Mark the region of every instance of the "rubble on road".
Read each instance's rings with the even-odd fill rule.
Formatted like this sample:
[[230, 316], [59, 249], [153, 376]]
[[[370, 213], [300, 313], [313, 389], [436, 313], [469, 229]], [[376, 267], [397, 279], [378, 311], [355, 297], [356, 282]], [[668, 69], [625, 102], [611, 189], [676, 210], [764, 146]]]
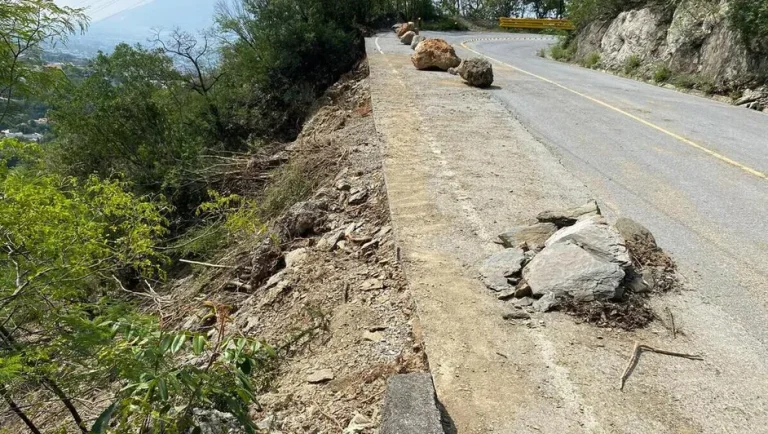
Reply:
[[668, 291], [674, 287], [677, 281], [674, 262], [656, 243], [655, 238], [647, 228], [625, 216], [611, 226], [602, 215], [596, 201], [591, 201], [584, 205], [571, 209], [542, 212], [537, 217], [538, 223], [526, 226], [517, 226], [498, 236], [505, 249], [490, 256], [479, 267], [481, 279], [499, 300], [508, 301], [517, 308], [532, 312], [564, 311], [582, 320], [604, 326], [632, 329], [647, 325], [654, 317], [644, 298], [649, 294]]
[[418, 30], [417, 30], [414, 22], [409, 22], [407, 23], [401, 24], [396, 30], [398, 38], [402, 37], [404, 35], [409, 32], [413, 32], [417, 34], [418, 34]]
[[450, 68], [458, 66], [461, 62], [454, 49], [449, 43], [441, 39], [427, 39], [417, 46], [415, 52], [411, 58], [413, 65], [420, 70], [436, 69], [446, 71]]
[[417, 47], [419, 43], [420, 43], [427, 39], [426, 38], [425, 36], [417, 35], [413, 37], [411, 44], [411, 49], [415, 50]]
[[470, 85], [475, 87], [484, 88], [490, 87], [494, 80], [492, 65], [488, 60], [478, 57], [463, 60], [458, 68], [458, 74]]
[[410, 46], [413, 40], [416, 35], [416, 33], [412, 31], [409, 31], [402, 35], [400, 38], [401, 43], [405, 45], [409, 45]]

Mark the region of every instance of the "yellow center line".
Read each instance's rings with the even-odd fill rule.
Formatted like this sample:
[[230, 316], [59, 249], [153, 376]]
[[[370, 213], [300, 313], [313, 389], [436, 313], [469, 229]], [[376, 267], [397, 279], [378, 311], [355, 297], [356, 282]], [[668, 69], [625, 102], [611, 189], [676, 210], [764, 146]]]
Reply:
[[768, 181], [768, 174], [759, 171], [719, 153], [682, 136], [628, 112], [603, 101], [575, 90], [542, 76], [532, 73], [479, 52], [465, 45], [476, 40], [467, 40], [461, 43], [462, 47], [476, 54], [487, 58], [507, 67], [545, 82], [577, 95], [632, 119], [642, 124], [665, 134], [683, 143], [699, 150], [715, 158], [740, 169], [752, 175]]

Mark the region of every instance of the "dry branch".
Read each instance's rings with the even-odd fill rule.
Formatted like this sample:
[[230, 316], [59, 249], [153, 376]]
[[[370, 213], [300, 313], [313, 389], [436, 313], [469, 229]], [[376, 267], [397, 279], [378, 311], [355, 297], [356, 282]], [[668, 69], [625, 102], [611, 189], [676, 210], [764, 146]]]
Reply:
[[657, 349], [647, 345], [636, 342], [633, 351], [632, 355], [620, 379], [620, 390], [623, 391], [626, 381], [629, 377], [637, 365], [639, 361], [640, 356], [643, 351], [646, 351], [669, 356], [684, 358], [691, 360], [703, 360], [703, 357], [699, 355], [695, 355], [680, 353]]

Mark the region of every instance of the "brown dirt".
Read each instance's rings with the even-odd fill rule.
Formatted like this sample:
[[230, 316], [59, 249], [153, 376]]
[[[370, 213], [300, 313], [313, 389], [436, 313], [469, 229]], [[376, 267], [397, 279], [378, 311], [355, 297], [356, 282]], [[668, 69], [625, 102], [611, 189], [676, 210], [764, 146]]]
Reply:
[[[261, 260], [257, 253], [267, 242], [262, 236], [236, 247], [214, 262], [236, 266], [233, 270], [202, 270], [202, 274], [177, 285], [174, 297], [187, 313], [177, 322], [189, 326], [196, 324], [200, 300], [207, 299], [233, 306], [234, 312], [226, 332], [262, 339], [282, 349], [283, 358], [271, 386], [258, 400], [260, 405], [252, 408], [252, 419], [273, 432], [298, 433], [341, 432], [357, 413], [371, 421], [370, 426], [359, 433], [376, 433], [387, 377], [397, 373], [424, 371], [427, 367], [414, 306], [400, 265], [391, 227], [378, 138], [373, 121], [367, 78], [366, 62], [331, 88], [320, 101], [296, 142], [284, 147], [292, 164], [298, 164], [307, 170], [317, 188], [311, 199], [323, 209], [322, 225], [307, 237], [281, 241], [280, 248], [284, 254], [300, 248], [306, 249], [306, 258], [288, 267], [281, 261], [276, 274], [263, 285], [250, 274], [250, 261]], [[332, 250], [322, 241], [324, 236], [347, 228], [354, 223], [356, 229]], [[334, 379], [320, 384], [309, 384], [308, 374], [330, 368]], [[367, 191], [366, 199], [362, 203], [350, 204], [349, 199], [357, 190]], [[271, 226], [276, 233], [285, 234], [279, 220]], [[250, 288], [233, 286], [232, 281], [254, 283]]]

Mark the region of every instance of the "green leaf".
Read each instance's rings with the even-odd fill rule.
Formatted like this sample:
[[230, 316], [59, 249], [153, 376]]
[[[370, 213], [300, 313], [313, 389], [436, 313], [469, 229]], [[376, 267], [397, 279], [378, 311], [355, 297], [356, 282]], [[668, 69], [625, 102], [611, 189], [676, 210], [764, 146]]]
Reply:
[[159, 346], [160, 350], [161, 353], [165, 353], [171, 346], [171, 344], [173, 340], [173, 336], [169, 334], [165, 334], [162, 338]]
[[193, 339], [193, 350], [195, 355], [199, 355], [204, 351], [206, 344], [206, 340], [204, 336], [202, 335], [196, 335]]
[[90, 431], [91, 434], [102, 434], [106, 433], [109, 425], [109, 421], [117, 408], [118, 402], [117, 400], [116, 402], [112, 403], [108, 408], [104, 410], [96, 420], [93, 425]]
[[159, 377], [158, 382], [158, 388], [160, 396], [160, 397], [163, 402], [168, 401], [168, 392], [166, 383], [164, 379]]
[[171, 347], [171, 352], [175, 354], [176, 353], [181, 349], [185, 342], [187, 337], [185, 334], [179, 334], [174, 338]]

